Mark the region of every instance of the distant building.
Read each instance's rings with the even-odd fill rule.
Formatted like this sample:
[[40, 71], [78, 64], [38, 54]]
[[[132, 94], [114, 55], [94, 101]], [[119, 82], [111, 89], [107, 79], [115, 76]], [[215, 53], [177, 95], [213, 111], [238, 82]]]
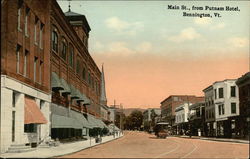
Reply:
[[170, 96], [161, 102], [161, 110], [162, 120], [163, 120], [170, 123], [171, 126], [173, 126], [175, 122], [175, 108], [181, 104], [186, 103], [194, 103], [205, 100], [204, 99], [204, 97], [197, 97], [193, 95], [172, 95]]
[[211, 85], [209, 86], [203, 90], [205, 97], [205, 115], [206, 129], [207, 131], [205, 133], [206, 136], [216, 136], [216, 130], [215, 113], [214, 97], [214, 93], [213, 86]]
[[188, 119], [189, 109], [189, 105], [193, 104], [191, 103], [184, 103], [182, 104], [181, 104], [175, 108], [175, 121], [174, 125], [177, 127], [176, 131], [178, 132], [176, 133], [182, 135], [186, 133], [187, 130], [189, 130]]
[[[205, 136], [206, 129], [205, 116], [205, 102], [203, 101], [192, 104], [192, 105], [189, 106], [189, 113], [188, 118], [190, 126], [190, 129], [192, 136], [199, 136], [197, 135]], [[199, 133], [200, 131], [200, 135]]]
[[[247, 72], [246, 74], [241, 77], [237, 79], [236, 83], [238, 87], [239, 91], [239, 103], [240, 115], [238, 119], [236, 119], [236, 125], [238, 125], [238, 133], [236, 133], [237, 137], [248, 139], [249, 139], [249, 137], [250, 131], [249, 133], [250, 127], [250, 72]], [[237, 131], [237, 126], [236, 129]]]

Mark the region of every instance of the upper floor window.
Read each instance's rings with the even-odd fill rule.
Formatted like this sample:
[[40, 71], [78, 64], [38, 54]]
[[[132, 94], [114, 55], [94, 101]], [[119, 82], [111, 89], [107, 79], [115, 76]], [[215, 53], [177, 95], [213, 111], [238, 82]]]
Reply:
[[24, 22], [25, 26], [25, 36], [29, 37], [28, 36], [28, 22], [29, 12], [30, 10], [27, 6], [26, 9], [25, 14], [26, 12], [25, 17], [25, 24]]
[[217, 99], [217, 91], [218, 90], [214, 89], [214, 98]]
[[236, 103], [231, 103], [231, 114], [236, 114]]
[[61, 55], [61, 57], [65, 60], [66, 60], [67, 50], [67, 43], [65, 39], [63, 37], [62, 42]]
[[231, 86], [231, 97], [236, 97], [236, 86]]
[[219, 98], [224, 98], [223, 88], [219, 88]]
[[17, 45], [16, 52], [16, 72], [19, 73], [20, 69], [19, 70], [20, 64], [20, 56], [21, 46], [19, 45]]
[[28, 64], [28, 59], [29, 51], [25, 50], [24, 63], [24, 75], [26, 78], [27, 74], [27, 69], [28, 65], [27, 62]]
[[72, 45], [69, 45], [69, 64], [73, 69], [74, 65], [74, 50]]
[[36, 82], [36, 74], [37, 70], [36, 72], [37, 65], [37, 62], [38, 58], [36, 57], [34, 57], [34, 82]]
[[39, 45], [42, 50], [43, 48], [43, 33], [44, 25], [42, 22], [40, 25], [39, 38]]
[[23, 2], [24, 1], [20, 0], [18, 2], [18, 30], [21, 31], [22, 30], [21, 27], [21, 23], [22, 9]]
[[80, 60], [81, 59], [77, 58], [77, 62], [76, 69], [77, 74], [80, 74]]
[[82, 72], [82, 77], [85, 81], [86, 79], [86, 67], [84, 65]]
[[52, 31], [52, 50], [56, 51], [57, 53], [58, 51], [58, 35], [56, 31], [54, 31], [56, 30]]
[[38, 43], [37, 42], [37, 32], [38, 24], [39, 20], [37, 16], [35, 16], [35, 20], [34, 31], [34, 42], [37, 46]]
[[43, 69], [42, 70], [43, 65], [43, 61], [40, 61], [39, 70], [39, 83], [41, 84], [42, 83]]

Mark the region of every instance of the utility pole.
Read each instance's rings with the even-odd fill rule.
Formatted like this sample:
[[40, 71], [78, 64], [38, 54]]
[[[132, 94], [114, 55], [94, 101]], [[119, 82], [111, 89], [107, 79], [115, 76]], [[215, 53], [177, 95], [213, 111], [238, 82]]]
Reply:
[[123, 111], [122, 107], [122, 103], [120, 103], [120, 130], [122, 130], [122, 115]]

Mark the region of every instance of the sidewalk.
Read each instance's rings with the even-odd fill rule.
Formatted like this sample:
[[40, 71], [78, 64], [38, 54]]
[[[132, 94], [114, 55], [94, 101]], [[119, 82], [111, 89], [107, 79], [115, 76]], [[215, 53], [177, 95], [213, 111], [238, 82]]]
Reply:
[[[192, 136], [191, 138], [194, 139], [209, 140], [214, 141], [227, 142], [231, 142], [240, 143], [249, 144], [249, 141], [247, 140], [237, 139], [223, 138], [208, 137], [196, 136]], [[189, 136], [178, 136], [176, 137], [186, 138], [190, 138]]]
[[65, 155], [68, 154], [80, 151], [81, 150], [95, 146], [101, 144], [117, 139], [123, 136], [122, 134], [120, 137], [118, 135], [115, 139], [112, 134], [112, 136], [108, 136], [102, 137], [102, 142], [100, 143], [95, 143], [95, 139], [93, 138], [90, 139], [92, 140], [79, 141], [71, 143], [66, 143], [62, 144], [62, 143], [58, 146], [57, 147], [41, 148], [36, 148], [36, 150], [28, 152], [16, 153], [5, 153], [1, 154], [0, 158], [20, 158], [18, 157], [25, 158], [48, 158]]

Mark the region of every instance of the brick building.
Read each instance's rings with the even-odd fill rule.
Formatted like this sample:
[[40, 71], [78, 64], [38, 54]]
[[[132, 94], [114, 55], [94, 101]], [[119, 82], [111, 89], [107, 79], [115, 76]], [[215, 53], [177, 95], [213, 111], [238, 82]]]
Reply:
[[31, 1], [27, 0], [5, 0], [1, 2], [1, 88], [1, 134], [0, 138], [1, 142], [1, 152], [12, 151], [19, 149], [26, 150], [25, 144], [30, 144], [35, 146], [52, 138], [56, 139], [75, 138], [89, 135], [89, 129], [107, 127], [100, 119], [100, 95], [101, 73], [88, 51], [88, 40], [90, 28], [85, 16], [70, 11], [63, 13], [56, 0]]
[[237, 79], [236, 83], [239, 88], [239, 106], [240, 114], [239, 118], [236, 119], [236, 125], [239, 125], [238, 129], [237, 127], [235, 128], [239, 130], [238, 131], [238, 133], [236, 133], [237, 137], [244, 138], [249, 140], [249, 136], [250, 132], [249, 133], [250, 127], [250, 72], [247, 72], [246, 74], [241, 77]]
[[0, 128], [1, 152], [10, 151], [15, 150], [16, 146], [25, 149], [25, 144], [30, 144], [35, 145], [48, 136], [50, 128], [50, 104], [51, 100], [50, 87], [50, 36], [50, 22], [49, 17], [50, 3], [48, 0], [38, 1], [30, 1], [14, 0], [8, 1], [1, 1], [1, 119]]
[[51, 47], [50, 51], [51, 55], [51, 76], [52, 98], [51, 112], [52, 114], [52, 122], [51, 137], [56, 138], [63, 139], [75, 137], [80, 137], [83, 135], [89, 135], [88, 130], [97, 127], [103, 128], [107, 126], [99, 119], [101, 114], [100, 99], [101, 73], [88, 51], [88, 40], [90, 27], [85, 16], [71, 11], [69, 5], [69, 9], [67, 12], [63, 13], [57, 2], [52, 0], [50, 19], [51, 35]]
[[194, 103], [205, 100], [204, 99], [204, 97], [197, 97], [193, 95], [170, 95], [170, 96], [161, 102], [161, 109], [162, 119], [165, 121], [169, 122], [171, 126], [173, 126], [175, 121], [175, 111], [176, 107], [184, 103]]

